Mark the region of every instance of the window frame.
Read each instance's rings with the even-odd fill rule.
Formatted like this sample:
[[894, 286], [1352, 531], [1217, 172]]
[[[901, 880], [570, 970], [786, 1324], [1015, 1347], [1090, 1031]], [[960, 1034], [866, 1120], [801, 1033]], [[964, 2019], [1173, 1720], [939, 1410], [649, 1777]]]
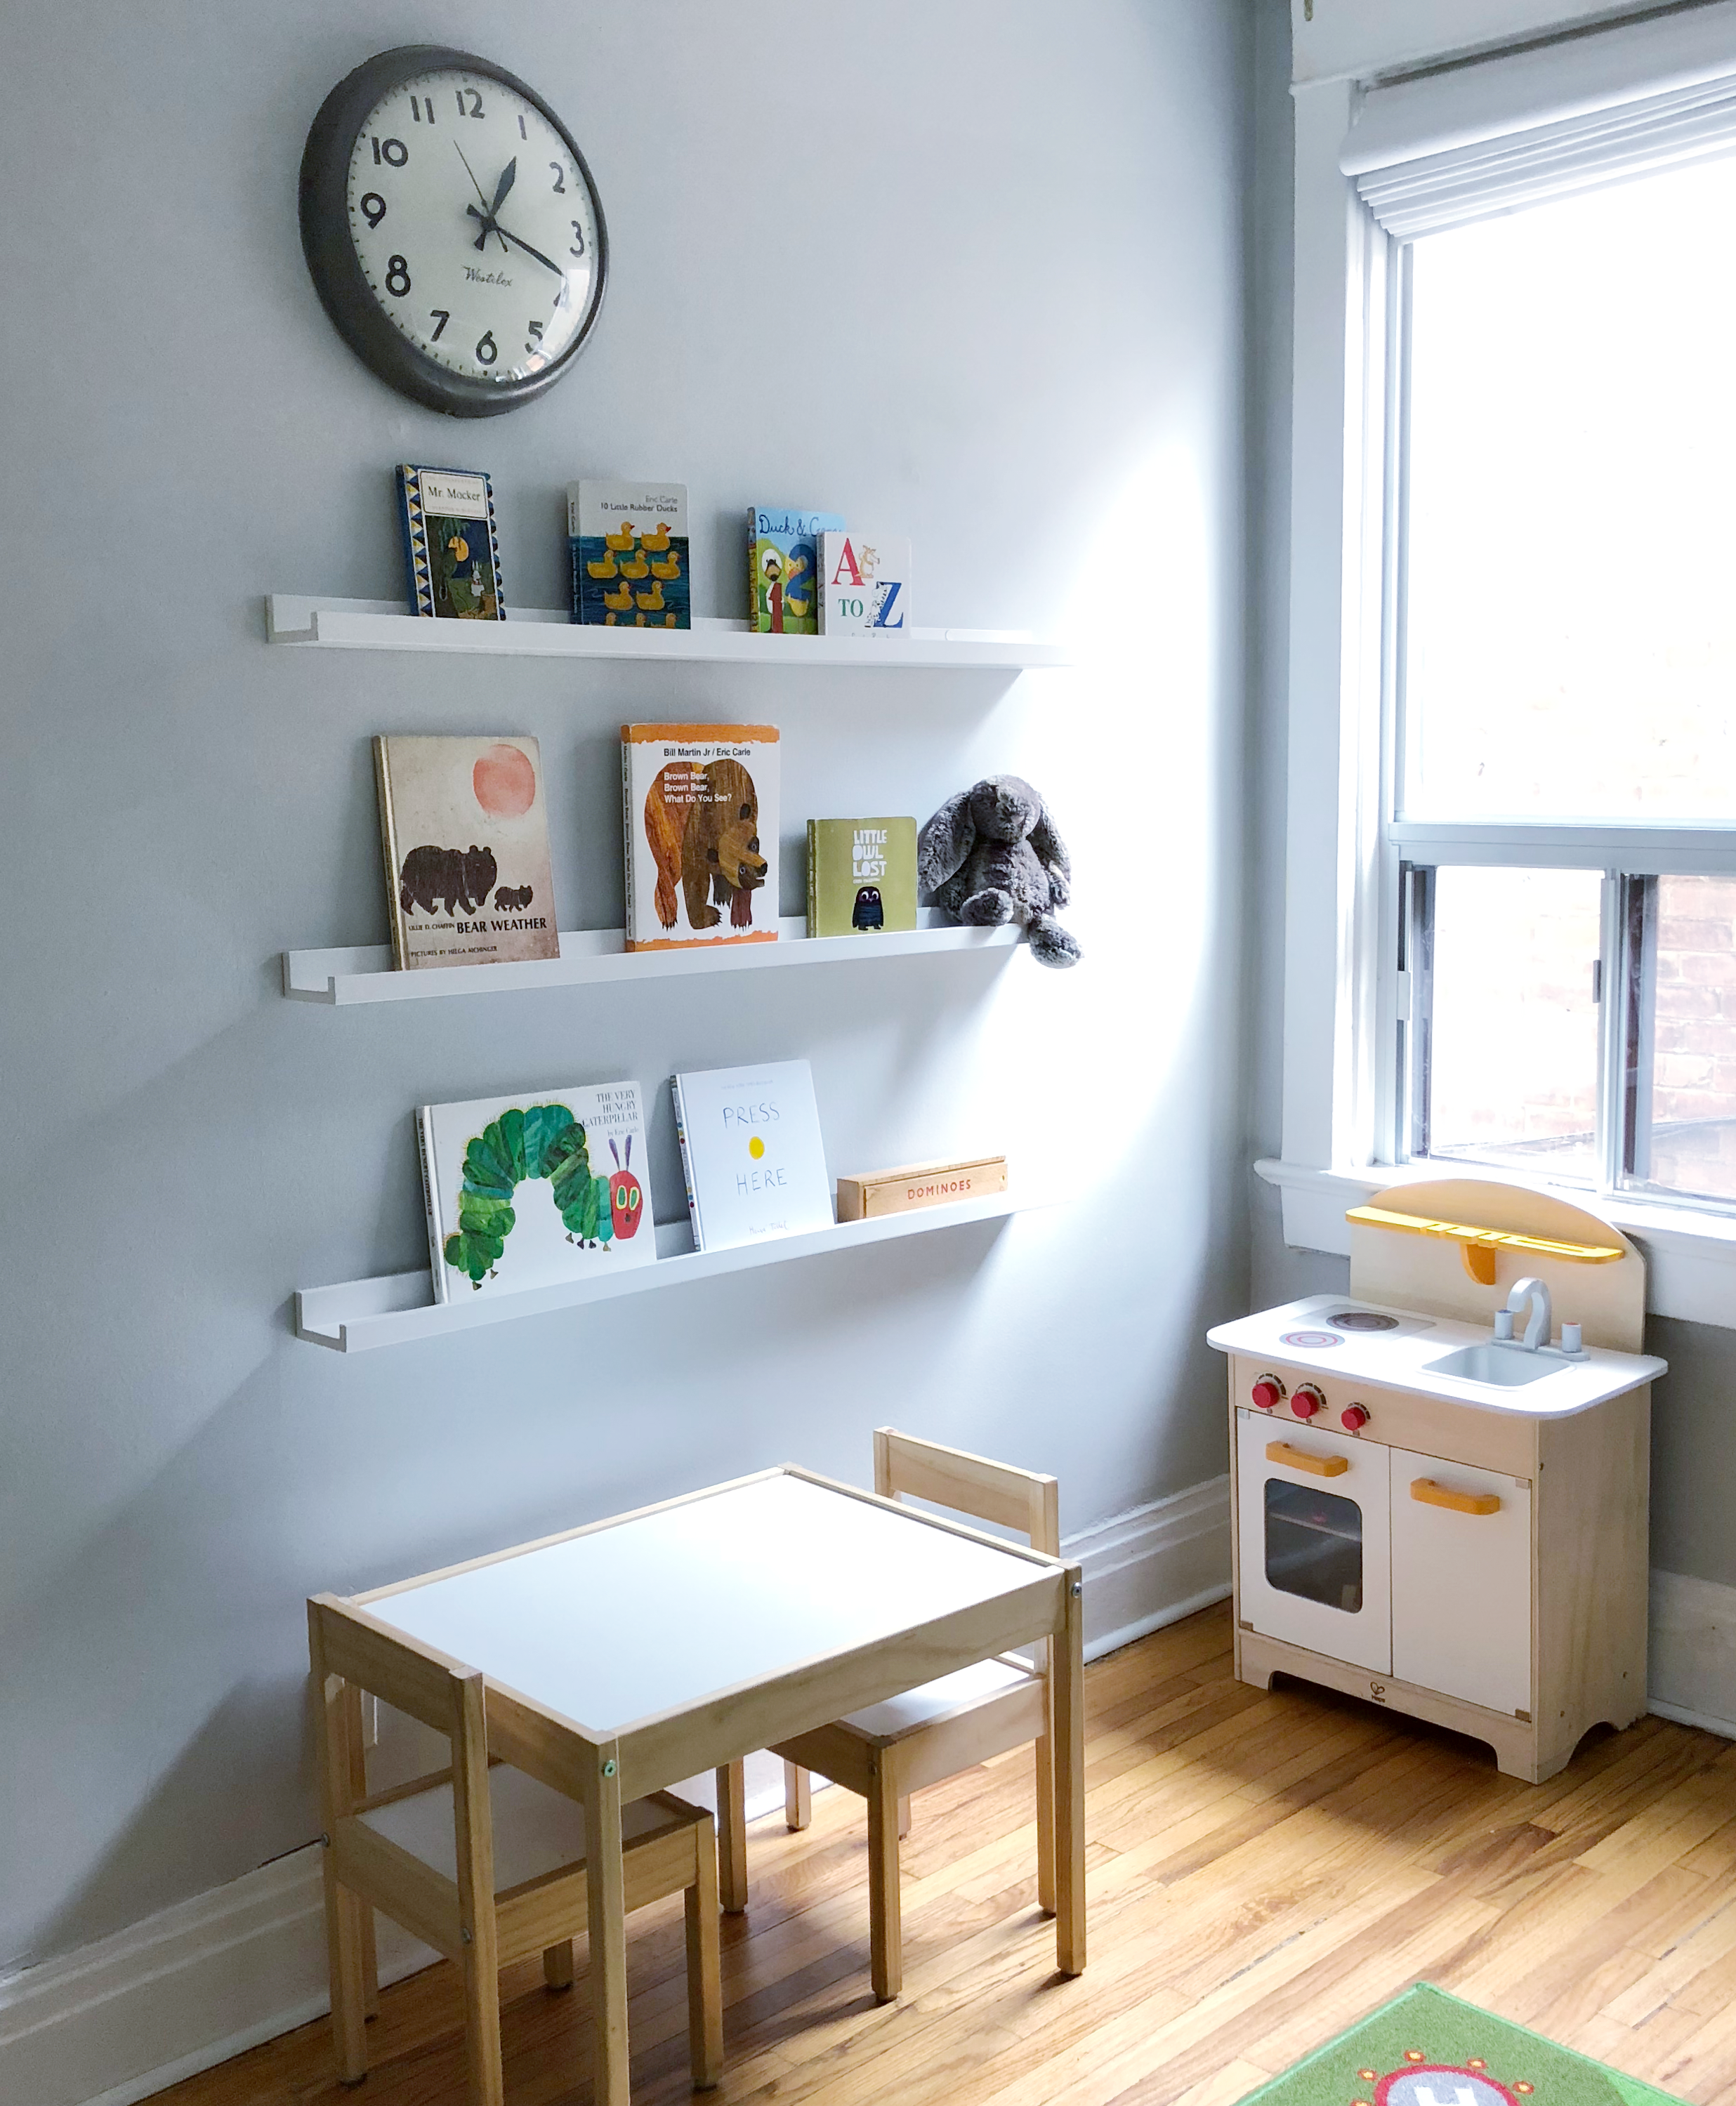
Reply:
[[[1380, 228], [1339, 164], [1365, 88], [1395, 65], [1427, 64], [1431, 47], [1443, 60], [1465, 55], [1464, 14], [1452, 0], [1416, 0], [1406, 9], [1403, 53], [1383, 52], [1378, 16], [1356, 1], [1367, 58], [1352, 61], [1358, 24], [1338, 22], [1337, 74], [1310, 78], [1312, 38], [1296, 6], [1295, 209], [1282, 1157], [1255, 1167], [1281, 1194], [1285, 1240], [1296, 1248], [1348, 1254], [1345, 1209], [1391, 1184], [1442, 1175], [1449, 1158], [1397, 1161], [1397, 1126], [1403, 1103], [1398, 1027], [1409, 1018], [1409, 983], [1401, 968], [1400, 864], [1477, 863], [1590, 868], [1603, 872], [1604, 996], [1600, 1015], [1599, 1124], [1603, 1154], [1595, 1205], [1649, 1251], [1650, 1305], [1656, 1312], [1736, 1328], [1736, 1213], [1619, 1190], [1626, 1052], [1619, 903], [1623, 875], [1736, 874], [1736, 828], [1397, 820], [1399, 522], [1403, 518], [1401, 396], [1405, 244]], [[1611, 11], [1552, 1], [1547, 28], [1608, 20]], [[1498, 1165], [1463, 1164], [1464, 1174], [1527, 1183]], [[1584, 1200], [1583, 1184], [1560, 1189]]]

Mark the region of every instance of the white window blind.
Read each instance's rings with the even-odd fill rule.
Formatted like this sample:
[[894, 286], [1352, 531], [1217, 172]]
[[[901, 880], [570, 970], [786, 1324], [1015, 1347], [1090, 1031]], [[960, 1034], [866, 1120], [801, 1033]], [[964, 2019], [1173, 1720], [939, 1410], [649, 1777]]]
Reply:
[[1736, 151], [1736, 3], [1716, 3], [1367, 92], [1344, 146], [1340, 164], [1380, 225], [1397, 238], [1418, 237], [1568, 195]]

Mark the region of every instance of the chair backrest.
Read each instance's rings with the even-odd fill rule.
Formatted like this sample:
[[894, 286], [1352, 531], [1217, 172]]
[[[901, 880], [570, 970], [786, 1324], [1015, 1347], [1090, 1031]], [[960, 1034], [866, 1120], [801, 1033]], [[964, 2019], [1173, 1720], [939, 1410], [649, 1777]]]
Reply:
[[[327, 1835], [366, 1798], [365, 1758], [361, 1743], [358, 1691], [367, 1691], [446, 1736], [450, 1741], [460, 1923], [473, 1941], [491, 1922], [494, 1893], [492, 1827], [483, 1675], [386, 1629], [338, 1597], [325, 1594], [308, 1600], [310, 1653], [317, 1713], [322, 1797]], [[415, 1782], [445, 1783], [445, 1772]]]
[[881, 1427], [873, 1435], [875, 1490], [883, 1497], [907, 1495], [1025, 1534], [1033, 1548], [1052, 1557], [1059, 1555], [1058, 1480], [915, 1437], [889, 1427]]

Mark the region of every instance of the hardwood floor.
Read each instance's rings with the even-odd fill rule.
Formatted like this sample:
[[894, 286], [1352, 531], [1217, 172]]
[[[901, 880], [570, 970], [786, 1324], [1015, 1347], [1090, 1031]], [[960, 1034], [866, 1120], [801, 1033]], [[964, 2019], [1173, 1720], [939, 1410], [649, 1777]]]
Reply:
[[[1028, 1750], [919, 1795], [904, 1853], [905, 1993], [879, 2007], [870, 1999], [863, 1804], [837, 1790], [815, 1795], [812, 1828], [793, 1836], [774, 1815], [750, 1830], [751, 1911], [724, 1921], [726, 2077], [714, 2099], [838, 2106], [1226, 2106], [1411, 1981], [1424, 1978], [1702, 2106], [1736, 2106], [1736, 1745], [1653, 1718], [1587, 1742], [1568, 1771], [1540, 1788], [1501, 1777], [1481, 1746], [1322, 1692], [1257, 1692], [1231, 1678], [1227, 1604], [1163, 1631], [1087, 1669], [1089, 1968], [1074, 1982], [1054, 1974], [1053, 1924], [1037, 1913]], [[465, 2099], [457, 1979], [442, 1965], [388, 1990], [369, 2034], [373, 2071], [359, 2092], [337, 2085], [323, 2020], [158, 2095], [162, 2106], [297, 2106], [357, 2099], [373, 2106], [460, 2106]], [[536, 1962], [503, 1977], [508, 2106], [572, 2106], [590, 2098], [581, 1945], [577, 1987], [551, 1994]], [[635, 2106], [689, 2099], [680, 1901], [635, 1913], [628, 1932]]]

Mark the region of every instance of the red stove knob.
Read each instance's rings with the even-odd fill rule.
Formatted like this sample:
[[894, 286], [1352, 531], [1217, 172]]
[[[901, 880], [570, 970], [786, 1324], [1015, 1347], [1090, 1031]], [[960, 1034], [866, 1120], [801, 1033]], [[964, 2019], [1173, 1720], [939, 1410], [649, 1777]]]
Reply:
[[1295, 1416], [1304, 1420], [1311, 1418], [1326, 1408], [1326, 1400], [1319, 1391], [1311, 1387], [1303, 1387], [1295, 1392], [1291, 1400], [1291, 1408]]
[[1349, 1431], [1358, 1432], [1369, 1423], [1370, 1414], [1366, 1408], [1358, 1404], [1352, 1404], [1343, 1409], [1340, 1415], [1342, 1424]]
[[1282, 1385], [1275, 1379], [1268, 1377], [1256, 1382], [1252, 1387], [1251, 1394], [1254, 1403], [1263, 1410], [1271, 1410], [1281, 1401], [1284, 1392]]

